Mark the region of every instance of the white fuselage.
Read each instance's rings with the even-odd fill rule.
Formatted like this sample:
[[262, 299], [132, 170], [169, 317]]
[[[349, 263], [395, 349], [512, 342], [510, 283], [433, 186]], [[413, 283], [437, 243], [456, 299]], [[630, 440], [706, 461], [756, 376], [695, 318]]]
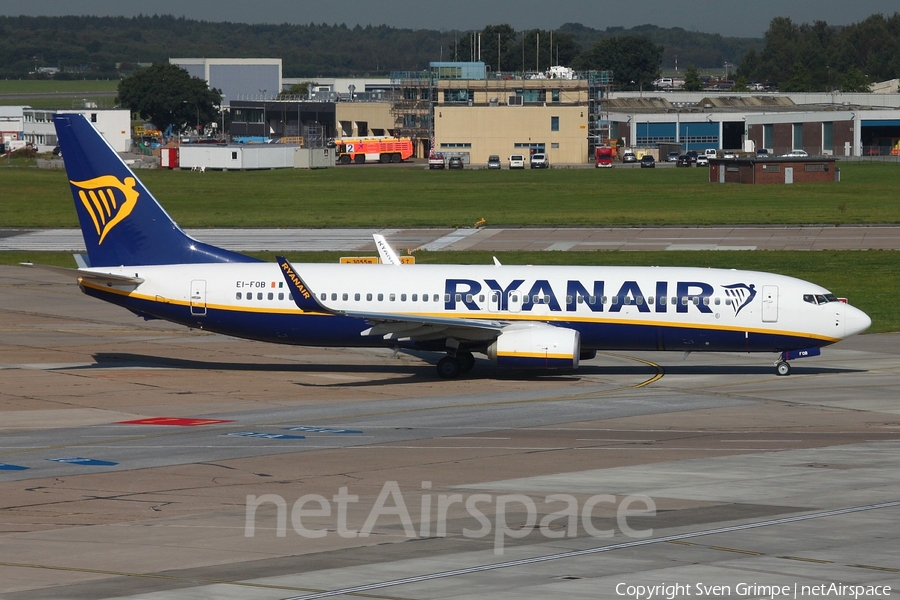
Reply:
[[[583, 349], [639, 348], [673, 350], [770, 351], [831, 344], [865, 329], [871, 321], [863, 312], [842, 302], [809, 302], [830, 294], [820, 286], [790, 277], [761, 272], [714, 269], [645, 267], [374, 265], [303, 264], [294, 266], [318, 301], [332, 311], [444, 317], [513, 323], [536, 322], [578, 329]], [[105, 286], [82, 283], [85, 291], [143, 314], [241, 337], [306, 345], [396, 345], [395, 340], [362, 335], [370, 326], [362, 319], [354, 319], [300, 311], [292, 299], [277, 263], [216, 264], [105, 268], [99, 271], [143, 278], [139, 285]]]

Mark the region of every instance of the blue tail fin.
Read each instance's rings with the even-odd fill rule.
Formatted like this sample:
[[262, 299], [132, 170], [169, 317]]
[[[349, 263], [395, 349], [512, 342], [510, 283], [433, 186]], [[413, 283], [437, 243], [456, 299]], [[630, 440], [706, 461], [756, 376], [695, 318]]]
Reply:
[[58, 114], [54, 119], [57, 134], [90, 262], [93, 267], [107, 266], [237, 262], [257, 262], [254, 258], [206, 244], [193, 239], [182, 231], [112, 148], [82, 114]]

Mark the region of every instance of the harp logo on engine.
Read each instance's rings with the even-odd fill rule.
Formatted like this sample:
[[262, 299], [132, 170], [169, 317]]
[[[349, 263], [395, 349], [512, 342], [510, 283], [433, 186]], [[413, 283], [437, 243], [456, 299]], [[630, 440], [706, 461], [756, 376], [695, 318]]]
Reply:
[[136, 180], [132, 177], [126, 177], [121, 181], [113, 175], [106, 175], [83, 181], [70, 181], [71, 185], [78, 188], [78, 197], [93, 223], [99, 239], [98, 244], [102, 244], [106, 236], [116, 225], [129, 216], [137, 203], [139, 193], [135, 190]]

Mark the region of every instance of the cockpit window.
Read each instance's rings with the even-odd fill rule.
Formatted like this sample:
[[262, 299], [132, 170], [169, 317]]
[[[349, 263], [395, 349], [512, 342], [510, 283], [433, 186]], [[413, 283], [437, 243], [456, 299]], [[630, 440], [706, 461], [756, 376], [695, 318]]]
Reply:
[[823, 305], [832, 302], [837, 302], [838, 300], [834, 294], [828, 293], [826, 294], [804, 294], [803, 297], [804, 302], [819, 305]]

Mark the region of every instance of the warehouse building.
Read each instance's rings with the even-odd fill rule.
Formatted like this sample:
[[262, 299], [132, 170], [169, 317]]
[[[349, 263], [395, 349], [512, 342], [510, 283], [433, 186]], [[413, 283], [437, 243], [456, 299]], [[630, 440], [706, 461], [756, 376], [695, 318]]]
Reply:
[[282, 89], [282, 59], [186, 58], [170, 58], [169, 62], [186, 70], [191, 76], [205, 80], [209, 87], [221, 90], [224, 105], [229, 105], [233, 100], [262, 99], [275, 98]]

